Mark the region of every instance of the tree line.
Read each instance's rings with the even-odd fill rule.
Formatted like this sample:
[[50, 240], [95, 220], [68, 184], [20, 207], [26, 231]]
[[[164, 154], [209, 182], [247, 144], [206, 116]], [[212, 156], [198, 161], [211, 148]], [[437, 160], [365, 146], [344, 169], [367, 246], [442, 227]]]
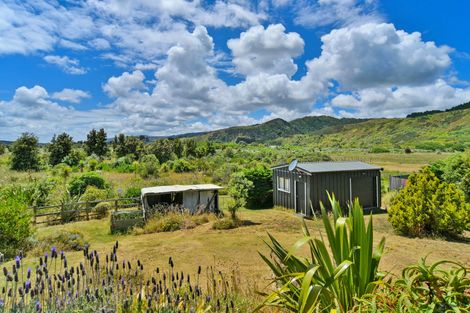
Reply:
[[[47, 159], [41, 162], [54, 166], [62, 163], [72, 166], [78, 166], [82, 159], [87, 156], [95, 156], [101, 160], [113, 153], [118, 158], [125, 157], [129, 157], [135, 160], [139, 160], [145, 155], [154, 155], [160, 164], [172, 159], [174, 157], [178, 158], [187, 157], [201, 157], [215, 153], [215, 148], [213, 143], [209, 142], [197, 142], [193, 139], [162, 139], [149, 144], [145, 144], [141, 137], [119, 134], [109, 141], [106, 131], [102, 128], [98, 130], [93, 129], [88, 133], [85, 141], [81, 142], [74, 142], [73, 137], [65, 132], [57, 135], [55, 134], [45, 148], [48, 154]], [[9, 149], [11, 153], [11, 169], [19, 171], [35, 171], [39, 170], [41, 166], [39, 139], [32, 133], [23, 133], [19, 138], [10, 145]], [[0, 145], [0, 154], [5, 153], [5, 145]], [[81, 151], [73, 148], [82, 148], [87, 155], [83, 156]]]

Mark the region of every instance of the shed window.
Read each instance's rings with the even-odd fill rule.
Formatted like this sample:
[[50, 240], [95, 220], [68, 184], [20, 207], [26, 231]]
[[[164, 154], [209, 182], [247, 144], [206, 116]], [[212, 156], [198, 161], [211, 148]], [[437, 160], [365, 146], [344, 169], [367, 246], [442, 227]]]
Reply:
[[289, 194], [290, 190], [290, 178], [287, 178], [278, 176], [277, 179], [277, 188], [279, 191], [288, 192]]

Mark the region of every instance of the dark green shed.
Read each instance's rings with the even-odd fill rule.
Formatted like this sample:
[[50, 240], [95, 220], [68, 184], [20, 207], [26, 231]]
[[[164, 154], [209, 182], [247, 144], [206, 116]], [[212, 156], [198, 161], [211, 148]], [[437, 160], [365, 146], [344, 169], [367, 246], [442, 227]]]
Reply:
[[273, 172], [273, 201], [275, 205], [282, 206], [293, 209], [298, 213], [307, 216], [311, 216], [314, 211], [320, 211], [320, 201], [327, 205], [328, 201], [327, 191], [334, 194], [341, 204], [345, 205], [358, 197], [361, 204], [364, 208], [379, 208], [381, 201], [381, 172], [382, 168], [362, 162], [353, 161], [349, 162], [298, 162], [294, 161], [290, 164], [284, 164], [272, 168]]

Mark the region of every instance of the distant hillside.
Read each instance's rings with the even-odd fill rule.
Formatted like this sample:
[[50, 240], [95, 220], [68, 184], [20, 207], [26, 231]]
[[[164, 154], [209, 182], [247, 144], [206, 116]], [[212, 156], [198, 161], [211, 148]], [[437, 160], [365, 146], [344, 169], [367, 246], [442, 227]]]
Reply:
[[265, 123], [246, 126], [232, 127], [220, 130], [204, 133], [203, 138], [208, 140], [224, 142], [232, 141], [241, 142], [261, 142], [275, 139], [279, 137], [284, 137], [303, 133], [292, 124], [282, 119], [278, 118]]
[[307, 116], [302, 118], [296, 119], [289, 123], [296, 128], [301, 133], [312, 133], [329, 127], [345, 125], [358, 123], [366, 121], [366, 119], [344, 118], [339, 119], [331, 116]]
[[421, 116], [413, 118], [407, 118], [373, 119], [358, 123], [335, 126], [325, 128], [317, 132], [307, 135], [297, 135], [298, 138], [282, 138], [277, 140], [285, 143], [294, 141], [297, 142], [302, 141], [306, 144], [313, 144], [320, 147], [347, 148], [370, 148], [375, 146], [379, 146], [392, 148], [407, 147], [430, 150], [437, 150], [452, 149], [459, 150], [470, 147], [470, 109], [461, 109]]
[[470, 107], [470, 102], [468, 102], [457, 106], [455, 106], [444, 111], [442, 110], [435, 110], [420, 112], [416, 112], [409, 114], [405, 117], [410, 118], [411, 118], [428, 115], [445, 112], [455, 111], [469, 109]]

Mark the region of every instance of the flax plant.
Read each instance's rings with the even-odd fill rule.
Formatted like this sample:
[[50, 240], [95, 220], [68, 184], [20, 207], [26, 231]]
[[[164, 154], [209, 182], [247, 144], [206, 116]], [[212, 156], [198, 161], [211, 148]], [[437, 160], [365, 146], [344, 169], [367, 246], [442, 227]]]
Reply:
[[[385, 243], [384, 237], [374, 251], [373, 246], [373, 220], [371, 216], [367, 227], [364, 217], [362, 208], [356, 198], [353, 204], [348, 206], [348, 216], [344, 216], [339, 203], [333, 196], [328, 195], [332, 211], [332, 222], [325, 207], [321, 203], [321, 216], [327, 237], [312, 237], [304, 220], [302, 226], [304, 237], [297, 242], [291, 250], [284, 248], [273, 236], [269, 235], [270, 242], [266, 243], [270, 249], [271, 258], [260, 254], [263, 259], [271, 269], [274, 275], [275, 290], [270, 294], [266, 296], [265, 300], [256, 310], [269, 306], [279, 307], [294, 312], [316, 312], [336, 310], [338, 312], [346, 312], [354, 306], [357, 299], [368, 293], [373, 292], [382, 275], [377, 271]], [[294, 255], [295, 251], [303, 245], [309, 245], [309, 258]]]

